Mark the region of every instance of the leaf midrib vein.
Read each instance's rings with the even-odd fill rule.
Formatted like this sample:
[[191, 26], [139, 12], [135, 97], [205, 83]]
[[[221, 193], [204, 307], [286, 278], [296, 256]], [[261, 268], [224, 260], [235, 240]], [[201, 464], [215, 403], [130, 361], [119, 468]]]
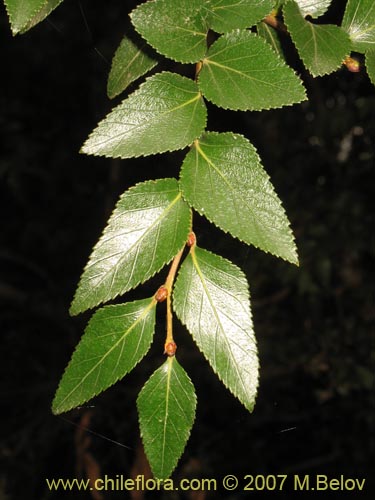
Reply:
[[101, 358], [101, 360], [96, 363], [81, 379], [79, 383], [65, 396], [58, 406], [61, 408], [64, 404], [64, 403], [73, 393], [77, 391], [80, 386], [82, 386], [83, 382], [89, 377], [98, 366], [101, 367], [103, 362], [122, 341], [126, 339], [126, 338], [139, 323], [147, 318], [148, 315], [152, 308], [155, 307], [156, 303], [155, 299], [152, 298], [149, 305], [145, 308], [136, 320], [124, 333], [113, 345], [112, 347], [107, 350], [105, 354]]

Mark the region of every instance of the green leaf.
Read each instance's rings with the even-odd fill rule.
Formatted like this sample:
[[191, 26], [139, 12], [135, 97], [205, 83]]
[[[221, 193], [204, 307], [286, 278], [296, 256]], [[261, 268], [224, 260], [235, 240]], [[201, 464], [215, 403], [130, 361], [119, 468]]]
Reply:
[[309, 16], [316, 18], [322, 15], [327, 11], [329, 7], [333, 0], [296, 0], [301, 12], [304, 17]]
[[48, 16], [50, 12], [60, 4], [64, 0], [4, 0], [4, 1], [9, 18], [13, 35], [26, 32], [28, 30]]
[[207, 111], [196, 83], [188, 78], [173, 73], [163, 72], [149, 78], [133, 93], [112, 111], [105, 119], [101, 121], [82, 147], [82, 152], [98, 156], [129, 158], [181, 149], [190, 144], [201, 134], [205, 127]]
[[118, 295], [122, 294], [148, 279], [157, 272], [176, 255], [183, 246], [188, 236], [191, 220], [190, 208], [182, 199], [176, 179], [160, 179], [156, 181], [148, 181], [138, 184], [124, 193], [121, 197], [101, 237], [95, 246], [81, 278], [70, 312], [74, 315], [114, 298]]
[[199, 61], [204, 55], [206, 51], [206, 38], [208, 30], [204, 16], [203, 4], [202, 0], [154, 0], [139, 5], [131, 14], [131, 20], [136, 29], [147, 41], [152, 46], [160, 53], [174, 60], [185, 63], [191, 63]]
[[36, 15], [46, 2], [46, 0], [4, 0], [5, 5], [9, 18], [13, 35], [19, 33], [35, 15]]
[[208, 133], [195, 142], [194, 146], [185, 158], [181, 171], [180, 187], [184, 197], [192, 207], [222, 229], [229, 232], [234, 236], [265, 251], [297, 264], [298, 260], [295, 244], [286, 214], [267, 174], [262, 167], [259, 156], [250, 142], [242, 136], [229, 133]]
[[253, 26], [271, 12], [274, 4], [274, 0], [208, 0], [209, 17], [208, 17], [210, 28], [220, 33], [224, 33], [232, 30], [245, 28]]
[[366, 66], [367, 72], [372, 83], [375, 85], [375, 50], [371, 50], [366, 53]]
[[133, 82], [156, 66], [157, 62], [154, 58], [150, 57], [145, 51], [145, 44], [137, 45], [131, 40], [126, 37], [124, 37], [116, 51], [112, 61], [112, 64], [107, 83], [107, 93], [110, 99], [118, 95], [124, 90]]
[[21, 33], [23, 33], [30, 29], [45, 19], [63, 0], [48, 0], [43, 7], [26, 25], [21, 31]]
[[320, 76], [331, 73], [341, 66], [344, 59], [351, 52], [351, 44], [348, 34], [341, 28], [334, 25], [318, 25], [310, 23], [304, 19], [296, 2], [292, 1], [288, 1], [283, 8], [284, 18], [292, 39], [304, 64], [313, 76]]
[[60, 414], [86, 402], [115, 383], [129, 373], [145, 355], [150, 348], [155, 326], [155, 312], [156, 300], [152, 298], [114, 306], [106, 306], [96, 312], [92, 317], [65, 371], [54, 399], [52, 407], [54, 414]]
[[138, 397], [137, 402], [141, 434], [146, 454], [150, 463], [153, 474], [159, 479], [167, 479], [174, 469], [185, 447], [195, 418], [196, 398], [193, 384], [174, 356], [168, 358], [164, 364], [154, 372], [143, 388]]
[[264, 22], [257, 23], [257, 34], [266, 41], [281, 58], [284, 59], [284, 55], [279, 36], [275, 29]]
[[342, 26], [348, 33], [352, 41], [354, 50], [362, 52], [375, 48], [375, 4], [374, 0], [348, 0], [342, 24]]
[[200, 349], [224, 384], [244, 405], [249, 411], [253, 411], [258, 383], [258, 362], [256, 342], [253, 329], [250, 307], [248, 286], [246, 278], [240, 269], [229, 261], [198, 247], [192, 247], [191, 252], [182, 264], [175, 286], [173, 297], [173, 306], [178, 317], [186, 325]]
[[285, 64], [265, 41], [258, 36], [246, 30], [237, 30], [222, 36], [210, 47], [207, 57], [203, 61], [203, 66], [199, 74], [198, 81], [199, 88], [205, 97], [216, 105], [233, 110], [258, 110], [276, 108], [300, 102], [306, 98], [305, 91], [301, 81], [295, 74], [292, 69]]

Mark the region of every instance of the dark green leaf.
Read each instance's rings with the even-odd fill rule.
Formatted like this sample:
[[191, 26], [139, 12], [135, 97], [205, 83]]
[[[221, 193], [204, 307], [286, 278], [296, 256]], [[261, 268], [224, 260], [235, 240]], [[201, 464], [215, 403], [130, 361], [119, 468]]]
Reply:
[[305, 91], [301, 81], [295, 74], [292, 69], [285, 64], [262, 38], [246, 30], [237, 30], [222, 36], [210, 47], [207, 57], [203, 61], [203, 66], [199, 74], [198, 85], [204, 96], [218, 106], [235, 110], [259, 110], [280, 107], [300, 102], [306, 98]]
[[310, 23], [304, 19], [296, 2], [292, 1], [288, 1], [283, 8], [284, 16], [284, 20], [301, 58], [307, 68], [313, 76], [320, 76], [331, 73], [341, 66], [344, 59], [351, 52], [351, 44], [348, 34], [341, 28], [334, 25], [318, 25]]
[[262, 167], [259, 156], [250, 142], [242, 136], [229, 133], [208, 133], [195, 142], [194, 146], [185, 158], [181, 172], [180, 186], [184, 197], [193, 208], [213, 222], [219, 227], [247, 243], [294, 263], [298, 263], [296, 248], [285, 212], [267, 174]]
[[259, 36], [265, 40], [282, 59], [284, 59], [284, 55], [278, 34], [276, 30], [264, 22], [260, 22], [257, 26], [257, 32]]
[[12, 31], [13, 35], [26, 32], [28, 30], [48, 16], [50, 12], [60, 4], [64, 0], [4, 0], [10, 21]]
[[249, 294], [246, 278], [240, 269], [227, 260], [200, 248], [192, 247], [190, 254], [183, 262], [176, 282], [173, 297], [173, 306], [179, 318], [188, 328], [197, 344], [219, 377], [230, 391], [240, 400], [249, 411], [253, 410], [258, 384], [258, 362], [256, 342], [254, 334], [250, 309]]
[[131, 20], [136, 29], [147, 41], [152, 46], [160, 53], [174, 60], [185, 63], [191, 63], [199, 61], [204, 55], [206, 51], [206, 38], [208, 29], [204, 17], [204, 12], [202, 4], [202, 0], [153, 0], [139, 5], [131, 14]]
[[110, 98], [113, 98], [119, 94], [128, 87], [128, 85], [152, 69], [157, 64], [156, 60], [148, 55], [145, 51], [145, 44], [138, 46], [132, 41], [126, 37], [124, 37], [116, 51], [112, 63], [111, 70], [109, 74], [107, 85], [107, 93]]
[[164, 479], [168, 478], [174, 469], [185, 447], [195, 418], [196, 398], [193, 384], [174, 356], [168, 358], [164, 364], [158, 369], [154, 373], [145, 385], [139, 395], [137, 401], [141, 434], [146, 454], [150, 463], [152, 471], [157, 478]]
[[366, 66], [367, 72], [372, 83], [375, 85], [375, 50], [371, 50], [366, 53]]
[[154, 332], [156, 299], [152, 298], [114, 306], [106, 306], [96, 312], [91, 319], [83, 335], [63, 376], [56, 394], [52, 407], [55, 414], [62, 413], [86, 402], [112, 385], [131, 371], [134, 367], [146, 354], [150, 346]]
[[71, 309], [71, 314], [77, 314], [126, 292], [151, 277], [173, 258], [183, 246], [188, 236], [191, 220], [190, 208], [183, 200], [176, 179], [161, 179], [156, 181], [149, 181], [139, 184], [125, 192], [121, 197], [101, 237], [95, 246], [80, 281]]
[[354, 50], [362, 52], [375, 48], [375, 4], [374, 0], [348, 0], [343, 20], [342, 26], [348, 33], [352, 41]]
[[139, 88], [112, 111], [105, 119], [101, 121], [82, 147], [82, 152], [89, 154], [101, 156], [127, 158], [153, 154], [180, 149], [192, 143], [204, 130], [206, 122], [206, 108], [195, 82], [178, 74], [163, 72], [155, 75], [146, 80]]
[[206, 9], [209, 9], [209, 15], [208, 17], [210, 28], [220, 33], [224, 33], [236, 29], [246, 28], [254, 25], [271, 12], [275, 0], [208, 0]]

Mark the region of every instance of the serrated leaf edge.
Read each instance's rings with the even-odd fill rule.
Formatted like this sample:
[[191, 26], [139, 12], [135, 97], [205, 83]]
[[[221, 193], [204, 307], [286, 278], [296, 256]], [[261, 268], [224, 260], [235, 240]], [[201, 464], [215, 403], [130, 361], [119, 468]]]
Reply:
[[[116, 50], [114, 55], [112, 59], [110, 71], [108, 76], [107, 87], [107, 95], [110, 99], [114, 99], [116, 97], [126, 90], [131, 84], [152, 70], [160, 62], [155, 60], [153, 65], [148, 69], [137, 77], [131, 80], [128, 85], [122, 88], [122, 90], [112, 93], [109, 92], [109, 83], [110, 77], [114, 67], [115, 63], [116, 56], [125, 37], [133, 43], [135, 43], [129, 39], [125, 35], [122, 39], [119, 45]], [[147, 55], [142, 49], [148, 44], [146, 42], [140, 47], [139, 47], [138, 51], [126, 67], [126, 69], [140, 56], [138, 55], [142, 53]], [[119, 81], [122, 78], [118, 78]]]
[[[173, 256], [151, 275], [132, 287], [122, 292], [119, 292], [104, 301], [101, 301], [89, 307], [77, 309], [73, 307], [82, 278], [86, 270], [89, 266], [91, 256], [96, 248], [103, 239], [105, 231], [108, 226], [113, 214], [118, 207], [123, 195], [132, 191], [141, 185], [150, 184], [155, 184], [162, 180], [176, 180], [177, 184], [178, 194], [173, 201], [173, 204], [177, 203], [180, 198], [185, 201], [179, 188], [177, 179], [171, 178], [163, 178], [161, 179], [142, 181], [137, 183], [125, 191], [118, 201], [99, 238], [92, 249], [88, 260], [81, 274], [77, 288], [69, 310], [70, 315], [73, 316], [77, 315], [87, 310], [90, 310], [107, 301], [112, 300], [121, 295], [122, 295], [144, 283], [150, 279], [173, 260], [174, 256]], [[190, 209], [189, 213], [190, 217], [190, 227], [192, 220], [192, 214]], [[185, 246], [185, 243], [184, 243], [179, 250]], [[168, 206], [172, 205], [172, 201]]]
[[[180, 76], [194, 82], [194, 80], [188, 78], [173, 72], [166, 71], [162, 71], [150, 76], [131, 94], [123, 100], [123, 101], [110, 111], [107, 114], [104, 118], [100, 120], [96, 126], [91, 132], [85, 141], [81, 148], [79, 152], [82, 154], [86, 154], [89, 156], [101, 157], [117, 159], [125, 159], [145, 157], [161, 154], [168, 152], [172, 152], [182, 150], [191, 145], [189, 143], [181, 147], [170, 149], [172, 148], [168, 148], [163, 150], [155, 153], [150, 153], [144, 154], [142, 153], [130, 156], [131, 157], [123, 157], [120, 155], [101, 154], [89, 152], [84, 151], [84, 148], [87, 143], [94, 134], [95, 130], [99, 127], [99, 125], [107, 119], [110, 114], [126, 100], [135, 93], [139, 92], [144, 85], [152, 78], [156, 76], [161, 75], [166, 73]], [[201, 100], [205, 108], [205, 118], [203, 130], [205, 130], [207, 123], [207, 110], [202, 94], [197, 87], [197, 96], [184, 104], [184, 106], [192, 102]]]
[[[334, 72], [342, 66], [342, 62], [345, 58], [350, 53], [351, 41], [349, 35], [348, 36], [349, 47], [347, 52], [343, 55], [342, 59], [333, 69], [325, 71], [316, 72], [307, 66], [300, 52], [300, 48], [296, 42], [293, 31], [289, 29], [288, 24], [284, 16], [284, 21], [288, 29], [289, 34], [292, 40], [300, 58], [308, 72], [314, 77], [318, 77], [328, 75]], [[310, 23], [303, 15], [297, 3], [295, 2], [305, 23], [310, 27], [313, 32], [314, 27], [318, 31], [322, 28], [327, 26], [337, 28], [347, 35], [347, 33], [344, 29], [339, 26], [331, 24], [327, 24], [321, 25]], [[285, 6], [291, 2], [288, 0], [283, 6], [283, 12]]]
[[[275, 252], [274, 253], [264, 249], [253, 243], [249, 243], [234, 234], [228, 230], [224, 229], [221, 225], [217, 223], [211, 218], [203, 211], [197, 207], [191, 204], [188, 199], [184, 195], [184, 193], [179, 181], [180, 190], [184, 199], [188, 204], [191, 208], [204, 217], [213, 224], [225, 233], [230, 235], [245, 244], [249, 246], [253, 246], [258, 249], [268, 254], [272, 255], [285, 261], [299, 266], [299, 262], [297, 248], [294, 235], [291, 226], [289, 219], [284, 208], [281, 200], [278, 196], [271, 181], [270, 177], [264, 167], [263, 168], [268, 180], [272, 186], [273, 190], [280, 202], [280, 206], [283, 212], [288, 223], [288, 227], [290, 236], [290, 241], [294, 248], [296, 257], [295, 261], [290, 260]], [[241, 134], [229, 132], [217, 132], [205, 131], [205, 134], [207, 134], [219, 136], [224, 134], [228, 135], [237, 136], [242, 138], [249, 142], [245, 136]], [[252, 145], [260, 165], [262, 165], [260, 156], [259, 156], [255, 146]], [[198, 143], [203, 136], [197, 139]], [[180, 180], [182, 177], [180, 175]]]
[[[143, 35], [137, 28], [134, 24], [133, 21], [133, 13], [137, 10], [139, 6], [137, 6], [130, 12], [129, 16], [131, 20], [132, 24], [132, 25], [137, 33], [141, 36], [143, 40], [159, 54], [169, 59], [179, 63], [188, 64], [192, 64], [196, 63], [201, 59], [178, 59], [175, 57], [168, 56], [162, 52], [153, 44], [143, 36]], [[196, 34], [200, 34], [204, 35], [204, 38], [206, 38], [208, 33], [208, 27], [206, 22], [207, 31], [206, 33], [202, 33], [196, 32]], [[149, 3], [153, 3], [157, 0], [149, 0]], [[139, 4], [142, 5], [144, 4]]]
[[4, 3], [12, 33], [13, 37], [14, 36], [18, 34], [24, 34], [27, 29], [25, 30], [32, 19], [45, 7], [49, 0], [45, 0], [43, 4], [38, 8], [35, 9], [31, 16], [18, 30], [14, 30], [11, 15], [8, 7], [8, 3], [7, 0], [4, 0]]
[[[233, 107], [229, 107], [221, 105], [214, 103], [211, 99], [207, 97], [201, 89], [199, 84], [200, 80], [200, 73], [197, 79], [197, 83], [202, 95], [205, 99], [221, 109], [236, 111], [261, 111], [275, 109], [279, 109], [297, 104], [299, 104], [307, 99], [306, 89], [296, 71], [283, 60], [278, 53], [276, 53], [264, 39], [260, 36], [255, 33], [251, 33], [256, 37], [270, 50], [272, 51], [272, 54], [276, 56], [282, 64], [282, 66], [287, 67], [294, 74], [298, 81], [299, 86], [303, 88], [303, 96], [300, 100], [289, 103], [283, 104], [279, 106], [265, 106], [260, 108], [246, 107], [248, 108]], [[209, 59], [208, 54], [202, 61], [203, 66]], [[231, 33], [235, 31], [249, 31], [247, 30], [233, 30], [230, 32], [226, 32], [224, 36]], [[212, 63], [212, 60], [211, 63], [217, 66], [221, 66], [220, 64]]]
[[[325, 15], [328, 10], [330, 6], [329, 4], [328, 7], [324, 8], [325, 10], [321, 12], [319, 10], [319, 6], [317, 11], [318, 13], [318, 14], [315, 12], [309, 12], [303, 13], [300, 6], [298, 5], [299, 8], [301, 12], [301, 14], [306, 20], [306, 17], [310, 17], [315, 20], [324, 15]], [[286, 1], [285, 3], [284, 1], [282, 5], [285, 5]], [[332, 3], [332, 0], [330, 0], [330, 3]]]
[[[156, 308], [157, 302], [155, 298], [151, 296], [149, 305], [145, 307], [143, 312], [137, 319], [122, 335], [100, 359], [93, 368], [91, 368], [76, 386], [64, 398], [57, 408], [54, 404], [54, 402], [59, 391], [65, 374], [70, 368], [72, 364], [73, 357], [79, 346], [83, 337], [86, 333], [92, 323], [94, 318], [98, 312], [104, 309], [114, 309], [120, 305], [127, 305], [125, 304], [133, 305], [141, 300], [137, 300], [121, 304], [111, 305], [107, 305], [97, 310], [91, 317], [79, 342], [76, 346], [69, 362], [65, 369], [58, 386], [52, 405], [52, 411], [55, 415], [66, 412], [75, 407], [68, 405], [64, 407], [64, 403], [71, 395], [84, 381], [103, 361], [112, 351], [135, 327], [139, 322], [145, 319], [153, 308]], [[94, 391], [90, 397], [81, 401], [83, 403], [90, 400], [99, 394], [103, 392], [112, 386], [129, 373], [131, 370], [123, 375], [114, 379], [112, 383], [105, 388], [100, 390]], [[146, 355], [151, 345], [151, 341], [148, 349], [143, 357]], [[134, 366], [132, 369], [141, 361], [142, 357]], [[148, 299], [140, 299], [144, 301]]]
[[215, 17], [215, 11], [218, 10], [222, 10], [222, 9], [221, 5], [220, 7], [214, 7], [210, 8], [209, 12], [210, 14], [208, 18], [210, 22], [208, 22], [210, 29], [218, 33], [223, 34], [229, 33], [229, 32], [234, 30], [235, 29], [243, 29], [250, 28], [257, 25], [257, 23], [261, 22], [264, 17], [265, 17], [272, 12], [272, 8], [271, 6], [270, 11], [261, 18], [256, 21], [252, 24], [245, 26], [247, 27], [241, 28], [231, 28], [224, 31], [220, 30], [218, 30], [214, 27], [212, 25], [212, 17]]
[[[24, 26], [20, 32], [20, 34], [24, 34], [25, 33], [41, 22], [45, 20], [51, 13], [53, 11], [64, 1], [62, 0], [58, 0], [57, 4], [53, 6], [51, 4], [49, 7], [48, 2], [49, 0], [46, 1], [46, 2], [39, 11], [35, 14], [34, 14], [32, 19], [30, 19], [26, 26]], [[35, 23], [34, 21], [36, 16], [40, 14], [46, 7], [48, 7], [46, 10], [44, 17]]]
[[[171, 357], [168, 357], [166, 361], [154, 371], [145, 383], [142, 388], [137, 398], [136, 404], [138, 413], [139, 425], [140, 429], [140, 433], [143, 443], [143, 438], [144, 438], [140, 423], [141, 418], [140, 417], [139, 407], [138, 403], [138, 399], [143, 389], [157, 374], [156, 372], [161, 369], [165, 365], [168, 363], [170, 364], [174, 360], [178, 362], [175, 356]], [[188, 374], [182, 366], [178, 363], [180, 367], [184, 372], [184, 373], [191, 384], [194, 390], [193, 394], [194, 402], [194, 411], [193, 420], [190, 428], [187, 434], [184, 448], [190, 437], [192, 429], [194, 425], [196, 418], [197, 397], [194, 385], [191, 379]], [[185, 449], [183, 449], [180, 454], [177, 458], [174, 466], [172, 470], [169, 475], [171, 474], [176, 467]], [[168, 369], [168, 386], [171, 374], [171, 369]], [[150, 462], [151, 470], [152, 468], [152, 463]], [[167, 434], [164, 432], [164, 436]], [[155, 473], [155, 477], [157, 477]]]
[[[249, 412], [253, 411], [258, 393], [257, 390], [254, 398], [253, 403], [251, 407], [247, 406], [231, 388], [226, 383], [223, 379], [219, 370], [212, 366], [210, 361], [205, 353], [198, 344], [195, 339], [194, 335], [179, 315], [173, 304], [173, 294], [172, 296], [172, 303], [174, 311], [182, 324], [183, 324], [190, 334], [199, 351], [201, 352], [213, 371], [218, 377], [223, 384], [236, 399], [241, 402]], [[228, 263], [235, 267], [242, 276], [246, 286], [248, 305], [248, 310], [251, 321], [253, 324], [252, 310], [251, 312], [250, 293], [249, 284], [245, 274], [237, 265], [221, 256], [200, 247], [198, 247], [206, 252], [211, 254], [220, 259], [220, 261]], [[200, 271], [200, 267], [196, 265], [197, 258], [194, 254], [194, 247], [191, 248], [190, 253], [194, 267], [195, 267], [205, 289], [204, 282], [202, 278], [202, 274]], [[255, 388], [256, 390], [259, 385], [259, 371], [258, 371]], [[254, 331], [253, 333], [255, 347], [257, 347], [257, 343]], [[259, 364], [259, 357], [257, 351], [255, 354]], [[177, 277], [177, 281], [181, 270], [181, 266]], [[237, 370], [239, 373], [240, 380], [241, 370]], [[237, 369], [237, 365], [235, 362], [234, 365]], [[241, 384], [244, 388], [244, 385], [241, 380]], [[206, 296], [209, 296], [208, 292]]]

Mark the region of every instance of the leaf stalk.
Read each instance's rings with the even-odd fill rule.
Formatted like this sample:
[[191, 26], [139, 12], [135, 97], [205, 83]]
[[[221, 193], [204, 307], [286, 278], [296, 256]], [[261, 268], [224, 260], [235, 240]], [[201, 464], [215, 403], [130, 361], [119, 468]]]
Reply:
[[185, 246], [176, 254], [173, 260], [170, 269], [164, 286], [167, 291], [167, 306], [166, 321], [167, 325], [166, 338], [164, 348], [164, 353], [168, 354], [168, 356], [174, 356], [177, 347], [174, 341], [173, 334], [173, 322], [172, 303], [171, 298], [173, 285], [178, 267], [182, 257]]

